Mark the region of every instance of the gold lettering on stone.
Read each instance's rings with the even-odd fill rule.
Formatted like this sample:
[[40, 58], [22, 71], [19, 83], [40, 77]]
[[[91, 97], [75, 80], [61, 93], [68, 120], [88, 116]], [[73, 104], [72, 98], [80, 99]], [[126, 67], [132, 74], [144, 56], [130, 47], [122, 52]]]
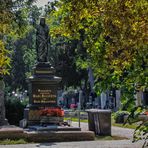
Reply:
[[36, 103], [56, 103], [56, 96], [57, 95], [53, 94], [52, 90], [48, 90], [38, 89], [36, 90], [38, 91], [34, 92], [33, 97], [33, 102]]

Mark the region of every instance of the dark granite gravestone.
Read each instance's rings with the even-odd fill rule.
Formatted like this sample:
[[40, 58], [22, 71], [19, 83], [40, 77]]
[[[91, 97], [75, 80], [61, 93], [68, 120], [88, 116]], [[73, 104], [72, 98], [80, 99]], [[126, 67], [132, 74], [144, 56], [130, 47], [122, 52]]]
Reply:
[[54, 76], [54, 71], [55, 71], [53, 67], [52, 66], [51, 68], [49, 63], [39, 63], [34, 70], [34, 74], [32, 78], [31, 76], [29, 79], [29, 86], [30, 98], [29, 103], [33, 106], [39, 106], [37, 105], [44, 106], [50, 106], [52, 107], [57, 106], [57, 99], [56, 101], [57, 94], [58, 84], [61, 80], [61, 78]]
[[61, 79], [60, 77], [56, 77], [54, 74], [55, 71], [53, 67], [51, 67], [49, 63], [39, 63], [35, 66], [34, 70], [34, 74], [28, 79], [29, 89], [29, 104], [25, 110], [25, 114], [24, 115], [28, 125], [40, 124], [41, 118], [40, 114], [40, 110], [46, 108], [50, 107], [52, 108], [57, 107], [57, 92], [59, 85], [59, 81], [60, 83]]

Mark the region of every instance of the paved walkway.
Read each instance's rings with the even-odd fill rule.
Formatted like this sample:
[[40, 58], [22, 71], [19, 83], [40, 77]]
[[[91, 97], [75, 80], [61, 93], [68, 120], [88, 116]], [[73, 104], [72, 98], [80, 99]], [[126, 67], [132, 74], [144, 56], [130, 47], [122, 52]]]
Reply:
[[135, 143], [131, 143], [131, 141], [127, 140], [115, 140], [117, 141], [112, 140], [110, 141], [89, 141], [83, 142], [85, 141], [81, 142], [70, 142], [54, 143], [49, 143], [33, 144], [26, 144], [10, 145], [0, 145], [0, 148], [141, 148], [142, 144], [141, 142]]
[[[133, 135], [134, 131], [134, 129], [123, 128], [119, 127], [112, 126], [111, 132], [112, 130], [112, 136], [116, 136], [128, 138], [128, 139], [132, 140]], [[88, 130], [88, 123], [85, 123], [81, 122], [80, 126], [82, 130]], [[78, 123], [76, 122], [72, 122], [72, 126], [73, 126], [77, 127], [78, 125]]]

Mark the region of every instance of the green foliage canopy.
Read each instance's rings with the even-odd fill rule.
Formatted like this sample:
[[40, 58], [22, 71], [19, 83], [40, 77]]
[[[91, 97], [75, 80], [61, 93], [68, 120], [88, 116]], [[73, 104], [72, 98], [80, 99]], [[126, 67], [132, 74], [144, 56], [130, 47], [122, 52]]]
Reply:
[[10, 41], [14, 41], [18, 38], [20, 38], [26, 34], [31, 28], [30, 29], [28, 18], [29, 20], [29, 11], [31, 8], [30, 4], [31, 5], [33, 1], [27, 1], [21, 0], [23, 1], [15, 0], [1, 0], [0, 3], [0, 21], [1, 19], [0, 26], [0, 75], [1, 77], [6, 74], [8, 74], [8, 67], [10, 67], [10, 58], [8, 55], [10, 54], [9, 49], [6, 48], [9, 38], [10, 38], [14, 39]]
[[[96, 80], [96, 91], [99, 93], [107, 89], [115, 88], [123, 90], [125, 92], [123, 96], [126, 105], [129, 102], [125, 100], [133, 100], [128, 104], [134, 106], [133, 105], [134, 100], [133, 99], [134, 92], [138, 90], [145, 90], [148, 86], [148, 55], [147, 48], [148, 34], [147, 30], [148, 10], [148, 2], [145, 0], [106, 0], [102, 1], [94, 0], [67, 0], [61, 0], [56, 4], [57, 9], [53, 11], [52, 17], [60, 23], [51, 29], [53, 36], [57, 34], [61, 34], [70, 38], [79, 39], [83, 38], [82, 43], [86, 50], [87, 54], [86, 58], [78, 57], [77, 65], [83, 68], [92, 67]], [[146, 136], [147, 132], [146, 124], [147, 126], [147, 122], [141, 124], [142, 130]], [[138, 108], [134, 108], [132, 114], [138, 110]], [[137, 130], [140, 134], [142, 133]], [[52, 22], [52, 18], [50, 21]], [[83, 37], [81, 36], [83, 33]]]
[[148, 79], [147, 74], [148, 59], [147, 44], [147, 22], [148, 18], [147, 16], [148, 2], [145, 0], [126, 0], [122, 1], [118, 0], [114, 0], [108, 1], [109, 0], [101, 1], [93, 0], [89, 1], [85, 0], [78, 1], [78, 0], [62, 0], [56, 5], [57, 9], [53, 11], [51, 18], [57, 19], [60, 25], [56, 25], [51, 31], [53, 35], [57, 34], [61, 34], [68, 37], [77, 38], [77, 39], [81, 37], [81, 32], [84, 31], [84, 38], [83, 45], [86, 47], [88, 55], [85, 60], [80, 58], [77, 64], [85, 68], [91, 66], [93, 69], [96, 79], [100, 81], [98, 84], [98, 88], [102, 90], [107, 88], [112, 83], [119, 88], [123, 85], [129, 88], [133, 86], [130, 84], [139, 84], [142, 86], [147, 86]]

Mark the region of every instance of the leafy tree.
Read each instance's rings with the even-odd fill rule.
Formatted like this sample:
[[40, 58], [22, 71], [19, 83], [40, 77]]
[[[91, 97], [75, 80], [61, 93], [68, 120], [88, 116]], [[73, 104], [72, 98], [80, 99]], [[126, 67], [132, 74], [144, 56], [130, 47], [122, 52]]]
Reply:
[[[7, 46], [6, 44], [7, 49], [12, 50], [11, 56], [12, 62], [11, 61], [10, 75], [5, 76], [5, 81], [7, 85], [11, 86], [10, 90], [12, 91], [12, 90], [16, 91], [18, 89], [23, 90], [27, 89], [27, 85], [26, 78], [30, 76], [31, 74], [32, 68], [34, 65], [36, 57], [35, 44], [35, 32], [32, 25], [33, 25], [34, 22], [38, 21], [40, 14], [40, 9], [33, 5], [29, 5], [29, 7], [26, 3], [22, 9], [20, 7], [19, 15], [17, 15], [18, 19], [17, 23], [20, 23], [21, 27], [17, 34], [15, 32], [15, 36], [19, 36], [18, 35], [20, 33], [21, 33], [19, 38], [17, 37], [14, 41], [14, 34], [9, 34], [9, 36], [7, 38]], [[24, 31], [22, 35], [21, 31]], [[22, 19], [22, 21], [19, 20]], [[27, 13], [26, 11], [27, 9]], [[28, 21], [29, 19], [29, 23]], [[24, 30], [25, 28], [25, 32]]]
[[47, 17], [47, 22], [49, 25], [50, 26], [51, 44], [49, 51], [49, 57], [50, 61], [55, 68], [56, 68], [57, 74], [57, 75], [62, 77], [62, 86], [67, 87], [72, 86], [76, 87], [81, 85], [81, 80], [83, 79], [81, 78], [86, 79], [85, 77], [87, 77], [87, 74], [85, 70], [81, 70], [76, 68], [76, 62], [75, 64], [76, 58], [80, 52], [78, 53], [79, 48], [78, 45], [80, 41], [75, 39], [69, 38], [63, 35], [56, 31], [59, 27], [60, 23], [60, 16], [55, 17], [54, 15], [53, 15], [56, 10], [58, 2], [56, 1], [54, 2], [50, 2], [46, 7], [45, 9]]
[[10, 24], [12, 17], [11, 10], [10, 12], [11, 5], [10, 1], [6, 1], [6, 2], [2, 0], [1, 2], [0, 0], [0, 18], [1, 22], [0, 29], [0, 101], [1, 105], [0, 110], [0, 125], [6, 124], [5, 123], [5, 115], [4, 98], [4, 91], [5, 85], [2, 79], [4, 74], [7, 74], [8, 73], [8, 69], [7, 68], [10, 64], [10, 58], [8, 56], [9, 51], [7, 49], [6, 51], [5, 44], [4, 35], [8, 34], [10, 30]]
[[10, 24], [12, 17], [11, 10], [10, 12], [11, 4], [9, 1], [4, 2], [3, 0], [1, 1], [0, 2], [0, 17], [1, 21], [0, 30], [0, 75], [2, 78], [2, 75], [8, 73], [7, 69], [7, 65], [8, 67], [10, 63], [10, 58], [8, 56], [9, 51], [5, 49], [4, 35], [9, 33], [10, 29]]
[[7, 69], [7, 65], [8, 67], [10, 63], [10, 58], [8, 57], [8, 53], [10, 53], [6, 47], [8, 42], [10, 39], [8, 38], [12, 38], [13, 40], [11, 41], [14, 41], [14, 39], [19, 38], [27, 33], [30, 28], [28, 25], [28, 20], [27, 20], [29, 17], [28, 10], [32, 8], [31, 7], [30, 5], [33, 1], [34, 0], [28, 1], [23, 1], [25, 0], [20, 1], [16, 0], [15, 1], [9, 0], [3, 1], [5, 0], [1, 0], [0, 3], [0, 17], [1, 21], [0, 30], [0, 54], [1, 58], [0, 65], [0, 72], [1, 76], [4, 74], [8, 73]]
[[[96, 80], [96, 85], [95, 87], [98, 94], [104, 90], [112, 88], [117, 88], [123, 91], [123, 97], [127, 99], [126, 104], [132, 104], [127, 102], [131, 100], [131, 98], [134, 103], [134, 98], [133, 96], [129, 98], [129, 94], [134, 94], [137, 88], [143, 90], [148, 87], [148, 79], [147, 75], [148, 71], [147, 66], [148, 66], [147, 37], [147, 30], [146, 32], [148, 15], [147, 14], [148, 2], [145, 0], [122, 0], [124, 1], [116, 0], [107, 0], [103, 1], [93, 0], [88, 1], [84, 0], [78, 1], [80, 0], [60, 0], [56, 5], [57, 9], [53, 12], [52, 16], [56, 20], [60, 22], [58, 27], [53, 27], [52, 30], [53, 34], [61, 34], [70, 38], [77, 39], [81, 39], [81, 31], [85, 32], [84, 33], [84, 39], [82, 43], [86, 50], [87, 56], [84, 58], [80, 57], [77, 62], [78, 66], [85, 68], [92, 67]], [[131, 110], [132, 112], [138, 110], [137, 106], [136, 108]]]
[[[61, 29], [62, 27], [61, 33], [77, 37], [80, 37], [80, 30], [84, 29], [85, 33], [85, 40], [83, 43], [87, 49], [88, 57], [87, 63], [83, 64], [89, 64], [94, 67], [94, 71], [99, 79], [105, 79], [111, 75], [112, 81], [114, 78], [116, 82], [126, 75], [128, 75], [130, 70], [130, 76], [127, 81], [129, 80], [135, 82], [135, 80], [131, 79], [135, 74], [137, 78], [137, 83], [143, 84], [147, 81], [145, 76], [146, 68], [143, 71], [143, 68], [147, 66], [146, 40], [146, 32], [145, 32], [147, 16], [146, 13], [147, 4], [146, 0], [130, 2], [125, 0], [121, 2], [117, 0], [108, 2], [109, 1], [104, 1], [104, 2], [93, 0], [88, 3], [84, 0], [80, 2], [76, 0], [67, 2], [63, 0], [59, 4], [60, 7], [54, 15], [61, 15]], [[139, 78], [139, 73], [141, 70], [141, 76], [144, 72], [144, 76]], [[141, 54], [145, 58], [141, 59]], [[140, 71], [134, 71], [138, 69]]]
[[25, 14], [27, 11], [27, 7], [23, 7], [28, 3], [33, 2], [32, 0], [30, 2], [26, 1], [13, 0], [1, 0], [0, 3], [0, 21], [1, 19], [0, 26], [0, 85], [0, 98], [1, 102], [0, 113], [0, 119], [1, 117], [0, 123], [1, 125], [5, 124], [2, 122], [5, 120], [5, 116], [4, 99], [4, 89], [5, 85], [3, 81], [3, 76], [9, 73], [8, 71], [8, 67], [10, 67], [10, 52], [8, 48], [7, 43], [9, 37], [13, 37], [14, 40], [22, 35], [26, 34], [29, 28], [27, 28], [26, 23], [24, 23], [27, 18], [25, 18]]

